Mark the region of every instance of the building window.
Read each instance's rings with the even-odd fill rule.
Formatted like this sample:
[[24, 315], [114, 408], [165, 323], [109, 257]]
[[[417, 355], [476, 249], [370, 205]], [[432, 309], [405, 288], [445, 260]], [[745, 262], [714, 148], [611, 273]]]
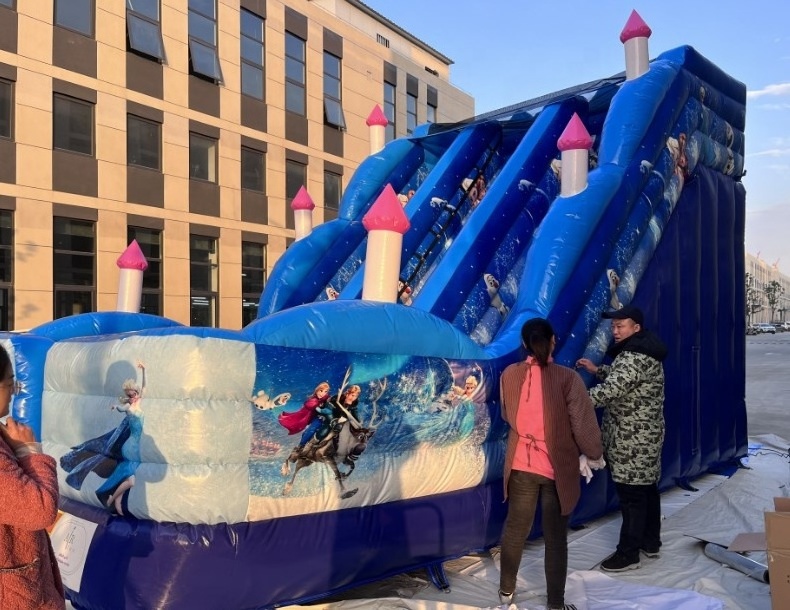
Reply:
[[287, 31], [285, 33], [286, 77], [286, 110], [302, 116], [306, 116], [306, 64], [305, 53], [306, 41]]
[[406, 128], [407, 134], [412, 134], [417, 125], [417, 96], [409, 93], [407, 93], [406, 124]]
[[165, 59], [160, 17], [160, 0], [127, 0], [127, 31], [129, 48], [150, 57], [163, 61]]
[[89, 37], [93, 37], [94, 31], [94, 15], [93, 0], [55, 0], [55, 24], [74, 31]]
[[96, 256], [95, 223], [90, 221], [57, 217], [53, 218], [53, 269], [54, 291], [54, 319], [71, 315], [95, 311], [95, 260]]
[[136, 240], [148, 263], [148, 267], [143, 274], [143, 282], [140, 309], [141, 313], [156, 315], [162, 315], [162, 288], [163, 284], [162, 277], [162, 232], [158, 230], [129, 226], [127, 230], [127, 243]]
[[217, 238], [196, 235], [190, 235], [190, 322], [191, 326], [217, 327], [218, 323], [217, 307], [218, 269]]
[[377, 42], [387, 48], [391, 47], [390, 46], [390, 40], [380, 34], [377, 33]]
[[94, 133], [93, 104], [55, 93], [53, 101], [53, 148], [71, 151], [93, 156], [93, 137]]
[[343, 130], [346, 126], [342, 106], [341, 58], [325, 51], [324, 56], [324, 119], [327, 124]]
[[14, 8], [14, 0], [0, 0], [0, 6], [5, 6], [12, 9]]
[[293, 160], [287, 159], [286, 162], [286, 226], [291, 229], [295, 228], [294, 212], [291, 207], [291, 203], [301, 187], [306, 185], [306, 165]]
[[190, 150], [189, 154], [190, 166], [190, 179], [196, 179], [217, 183], [217, 140], [194, 133], [190, 133]]
[[241, 8], [241, 89], [243, 94], [262, 100], [264, 96], [264, 20], [257, 15]]
[[426, 120], [430, 123], [435, 123], [437, 115], [437, 107], [434, 105], [429, 103], [427, 106], [427, 115]]
[[336, 173], [324, 171], [324, 203], [325, 209], [334, 212], [334, 218], [337, 214], [342, 194], [342, 177]]
[[158, 170], [161, 170], [161, 125], [155, 122], [140, 118], [133, 115], [127, 115], [127, 164]]
[[12, 84], [7, 81], [0, 80], [0, 138], [11, 138], [12, 114], [13, 105], [12, 94]]
[[241, 148], [241, 185], [243, 189], [264, 193], [265, 191], [265, 158], [262, 152], [244, 147]]
[[11, 211], [0, 210], [0, 330], [11, 330], [12, 319], [11, 310], [11, 304], [13, 281], [13, 234], [12, 215]]
[[205, 77], [220, 84], [223, 80], [218, 54], [217, 43], [217, 19], [216, 0], [189, 0], [188, 7], [189, 52], [191, 73]]
[[384, 113], [388, 121], [388, 124], [385, 131], [386, 141], [390, 141], [396, 138], [396, 124], [395, 120], [396, 114], [396, 85], [385, 81], [384, 84]]
[[261, 295], [266, 282], [266, 244], [242, 241], [242, 261], [241, 265], [242, 283], [242, 326], [246, 326], [257, 318], [258, 309]]

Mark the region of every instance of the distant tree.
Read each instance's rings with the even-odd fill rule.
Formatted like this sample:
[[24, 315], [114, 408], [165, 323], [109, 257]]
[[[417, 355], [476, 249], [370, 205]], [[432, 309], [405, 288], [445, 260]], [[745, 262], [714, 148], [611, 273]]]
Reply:
[[784, 292], [784, 289], [778, 281], [773, 280], [764, 285], [764, 292], [770, 308], [771, 310], [771, 321], [774, 322], [774, 315], [780, 300], [780, 298]]
[[747, 272], [745, 276], [746, 302], [747, 324], [751, 324], [752, 315], [762, 310], [762, 298], [755, 285], [755, 281], [753, 275]]

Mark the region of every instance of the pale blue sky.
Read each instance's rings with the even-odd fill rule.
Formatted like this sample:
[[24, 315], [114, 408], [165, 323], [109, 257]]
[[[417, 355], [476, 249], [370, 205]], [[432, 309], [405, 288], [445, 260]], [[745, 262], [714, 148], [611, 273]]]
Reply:
[[649, 44], [651, 58], [674, 47], [689, 45], [747, 86], [746, 161], [747, 217], [746, 248], [770, 263], [780, 258], [779, 269], [790, 275], [790, 4], [782, 0], [720, 0], [715, 3], [698, 0], [601, 0], [597, 2], [566, 0], [363, 0], [366, 4], [452, 59], [451, 82], [475, 97], [477, 114], [624, 71], [624, 51], [618, 37], [632, 10], [636, 9], [653, 31]]

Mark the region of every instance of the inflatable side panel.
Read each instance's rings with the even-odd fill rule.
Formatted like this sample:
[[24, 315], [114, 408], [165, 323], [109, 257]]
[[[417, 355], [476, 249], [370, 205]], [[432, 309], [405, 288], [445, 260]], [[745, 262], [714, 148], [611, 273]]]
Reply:
[[[740, 324], [736, 324], [736, 283], [741, 284], [736, 273], [735, 262], [737, 245], [734, 222], [736, 201], [736, 191], [718, 176], [714, 176], [718, 187], [717, 210], [718, 217], [716, 240], [719, 246], [716, 253], [718, 270], [717, 279], [717, 294], [713, 297], [717, 304], [717, 315], [714, 332], [717, 338], [717, 369], [713, 374], [712, 384], [719, 397], [714, 403], [718, 425], [718, 439], [719, 461], [724, 462], [733, 460], [739, 441], [736, 436], [737, 389], [736, 377], [739, 366], [736, 362], [735, 350], [736, 340], [735, 333], [739, 331]], [[721, 408], [729, 402], [736, 408]]]
[[746, 337], [745, 332], [746, 320], [745, 297], [745, 287], [744, 282], [740, 282], [736, 278], [745, 278], [745, 257], [739, 254], [744, 251], [746, 193], [742, 184], [738, 183], [734, 185], [735, 201], [735, 217], [733, 237], [733, 252], [735, 256], [735, 262], [733, 276], [736, 280], [734, 304], [735, 312], [733, 331], [735, 347], [735, 367], [733, 373], [733, 391], [731, 395], [736, 429], [736, 444], [735, 456], [742, 456], [746, 454], [748, 447], [748, 435], [745, 399], [745, 349]]
[[681, 459], [684, 466], [680, 476], [688, 476], [698, 469], [700, 461], [701, 409], [700, 379], [701, 351], [699, 329], [701, 310], [700, 277], [701, 265], [700, 223], [701, 219], [700, 202], [697, 194], [690, 189], [681, 197], [675, 216], [684, 233], [682, 246], [685, 257], [681, 259], [681, 286], [682, 296], [680, 324], [681, 360], [678, 364], [682, 373], [683, 408], [685, 417], [682, 424]]
[[[501, 480], [469, 490], [432, 497], [423, 501], [399, 502], [235, 525], [195, 526], [106, 518], [99, 510], [66, 501], [64, 509], [88, 521], [99, 523], [90, 548], [80, 592], [68, 591], [75, 606], [92, 610], [113, 610], [124, 608], [263, 608], [305, 602], [360, 584], [491, 547], [498, 542], [505, 514]], [[172, 574], [171, 578], [163, 579], [161, 574]], [[216, 586], [220, 574], [222, 586]]]
[[727, 423], [722, 420], [719, 405], [723, 404], [724, 396], [720, 394], [720, 359], [722, 355], [717, 328], [717, 319], [720, 314], [718, 300], [720, 271], [717, 254], [720, 245], [717, 240], [718, 234], [719, 208], [728, 205], [723, 197], [724, 191], [712, 173], [705, 172], [697, 175], [697, 181], [705, 183], [701, 191], [711, 194], [706, 198], [698, 194], [701, 214], [700, 241], [701, 257], [700, 280], [701, 304], [700, 327], [700, 386], [703, 399], [701, 403], [701, 441], [700, 464], [717, 464], [720, 459], [719, 439], [720, 435], [720, 426]]
[[43, 412], [44, 449], [59, 460], [59, 481], [62, 496], [91, 506], [112, 508], [111, 495], [127, 477], [135, 477], [123, 513], [164, 522], [204, 523], [237, 522], [245, 519], [248, 510], [249, 450], [253, 428], [250, 399], [255, 378], [255, 352], [252, 343], [186, 335], [156, 336], [137, 334], [115, 338], [57, 342], [49, 351], [44, 373]]
[[20, 389], [18, 394], [12, 398], [10, 409], [11, 415], [18, 420], [29, 425], [33, 428], [37, 439], [41, 439], [41, 423], [42, 419], [41, 402], [44, 374], [44, 364], [46, 360], [47, 354], [53, 343], [49, 338], [13, 333], [0, 333], [0, 341], [8, 353], [11, 361], [16, 382], [20, 383]]

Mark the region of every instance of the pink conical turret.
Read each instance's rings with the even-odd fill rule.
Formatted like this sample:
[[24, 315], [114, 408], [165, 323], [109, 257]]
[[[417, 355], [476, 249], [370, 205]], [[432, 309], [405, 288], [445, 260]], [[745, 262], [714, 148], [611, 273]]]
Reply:
[[620, 35], [621, 42], [624, 43], [633, 38], [640, 37], [650, 38], [652, 31], [636, 10], [633, 10]]
[[401, 204], [391, 185], [387, 184], [382, 192], [368, 211], [363, 218], [363, 225], [368, 231], [381, 230], [396, 231], [402, 235], [409, 229], [410, 225], [409, 221], [404, 212]]
[[411, 226], [392, 186], [388, 184], [363, 218], [363, 226], [369, 231], [366, 254], [362, 299], [367, 300], [396, 303], [398, 295], [398, 280], [401, 263], [402, 237]]
[[381, 126], [386, 127], [389, 123], [389, 122], [381, 107], [377, 104], [376, 104], [366, 120], [366, 123], [369, 127], [374, 126]]
[[565, 129], [558, 140], [557, 145], [561, 153], [561, 196], [571, 196], [584, 190], [587, 185], [589, 157], [588, 152], [592, 145], [593, 141], [578, 114], [574, 113]]
[[560, 151], [573, 150], [578, 149], [589, 150], [594, 142], [577, 113], [574, 113], [568, 124], [558, 140], [557, 146]]
[[132, 241], [116, 261], [117, 266], [121, 269], [131, 269], [145, 271], [148, 266], [147, 260], [135, 238]]
[[648, 39], [653, 32], [637, 12], [633, 10], [625, 26], [620, 35], [620, 40], [624, 44], [626, 67], [626, 80], [634, 79], [648, 71], [649, 65]]
[[147, 261], [137, 241], [133, 240], [118, 259], [116, 263], [120, 270], [118, 294], [116, 311], [139, 313], [143, 281], [143, 273], [148, 267]]
[[292, 210], [296, 211], [299, 210], [307, 210], [312, 211], [316, 207], [312, 199], [304, 186], [302, 186], [293, 199], [291, 205]]
[[379, 152], [384, 147], [385, 141], [385, 130], [389, 122], [386, 116], [380, 106], [376, 104], [369, 115], [366, 121], [370, 132], [370, 154], [373, 155]]
[[295, 228], [295, 238], [297, 241], [305, 237], [311, 233], [313, 226], [313, 211], [316, 206], [304, 186], [301, 186], [291, 203], [291, 207], [294, 212]]

